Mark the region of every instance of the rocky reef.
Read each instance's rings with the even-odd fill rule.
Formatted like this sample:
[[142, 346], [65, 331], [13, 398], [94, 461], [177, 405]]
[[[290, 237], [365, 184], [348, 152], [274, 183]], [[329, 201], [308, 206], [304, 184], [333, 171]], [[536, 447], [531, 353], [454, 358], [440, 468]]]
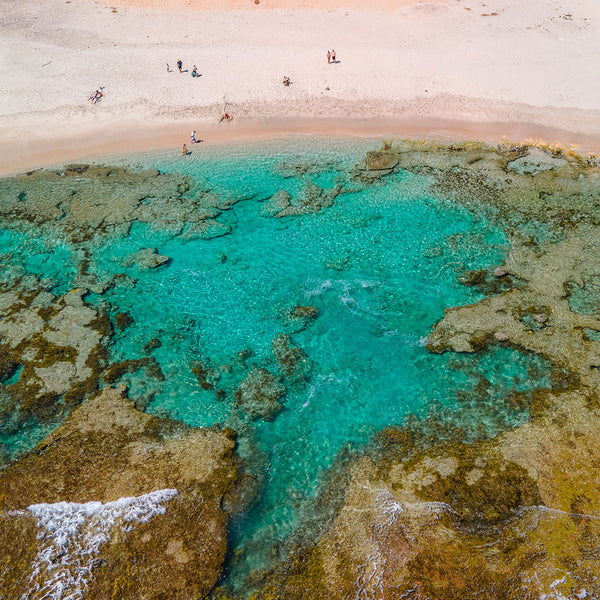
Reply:
[[33, 280], [4, 288], [0, 293], [0, 337], [3, 371], [0, 411], [0, 432], [9, 434], [25, 426], [33, 420], [39, 423], [51, 422], [65, 417], [69, 409], [96, 390], [106, 353], [105, 347], [111, 328], [105, 315], [85, 302], [84, 297], [87, 290], [77, 289], [58, 297], [44, 288], [43, 284]]
[[426, 344], [429, 352], [481, 353], [493, 346], [506, 346], [542, 357], [552, 366], [553, 389], [536, 391], [530, 398], [530, 421], [492, 439], [464, 443], [460, 427], [437, 438], [416, 425], [388, 428], [376, 435], [370, 447], [346, 459], [343, 475], [323, 491], [323, 499], [342, 496], [334, 511], [311, 536], [299, 535], [286, 561], [267, 574], [253, 599], [296, 598], [361, 598], [443, 600], [461, 598], [511, 599], [600, 598], [600, 579], [596, 573], [600, 554], [600, 507], [598, 503], [600, 451], [599, 342], [598, 246], [600, 241], [600, 170], [584, 158], [563, 149], [519, 144], [491, 148], [474, 143], [445, 146], [424, 142], [404, 142], [370, 154], [358, 168], [362, 179], [382, 177], [399, 168], [428, 175], [439, 192], [469, 208], [485, 203], [508, 234], [512, 247], [504, 265], [490, 265], [489, 270], [460, 276], [465, 285], [478, 286], [487, 297], [473, 305], [447, 308], [444, 318], [435, 324]]
[[35, 450], [0, 474], [0, 588], [5, 599], [62, 597], [63, 590], [68, 589], [70, 598], [168, 598], [187, 599], [205, 597], [219, 579], [226, 554], [228, 511], [235, 503], [236, 488], [239, 482], [238, 462], [235, 457], [235, 434], [230, 430], [193, 429], [181, 423], [155, 417], [137, 411], [122, 389], [107, 389], [76, 408], [66, 423], [42, 441]]
[[[573, 600], [600, 597], [600, 506], [599, 502], [600, 426], [600, 167], [564, 149], [522, 143], [491, 148], [477, 143], [443, 145], [405, 141], [369, 152], [357, 168], [323, 187], [305, 179], [293, 196], [283, 190], [258, 198], [258, 213], [281, 226], [331, 207], [353, 189], [378, 184], [399, 171], [422, 174], [435, 194], [475, 212], [485, 207], [486, 218], [500, 225], [511, 246], [505, 261], [472, 271], [455, 267], [456, 281], [480, 292], [480, 302], [447, 308], [424, 342], [429, 353], [453, 353], [456, 369], [466, 369], [463, 359], [509, 348], [548, 364], [550, 386], [499, 400], [528, 415], [515, 426], [507, 417], [495, 437], [459, 421], [434, 414], [379, 431], [366, 448], [339, 451], [309, 518], [289, 540], [273, 539], [276, 568], [251, 573], [245, 585], [254, 599], [375, 599], [452, 600], [460, 598]], [[208, 240], [230, 234], [238, 221], [223, 214], [251, 194], [220, 195], [208, 189], [194, 190], [187, 176], [103, 166], [71, 165], [53, 172], [34, 172], [0, 182], [0, 212], [8, 229], [43, 236], [49, 246], [68, 238], [76, 267], [66, 286], [28, 272], [23, 261], [0, 275], [0, 436], [36, 435], [41, 442], [23, 456], [23, 448], [0, 454], [0, 597], [11, 599], [57, 597], [67, 588], [72, 598], [229, 599], [241, 597], [222, 577], [226, 567], [243, 563], [227, 545], [230, 516], [245, 507], [269, 472], [268, 455], [251, 437], [252, 427], [271, 427], [294, 392], [310, 385], [314, 361], [299, 345], [321, 322], [320, 309], [288, 297], [268, 313], [275, 324], [259, 357], [248, 347], [227, 358], [209, 356], [198, 343], [185, 368], [198, 390], [230, 410], [232, 425], [243, 435], [248, 459], [260, 463], [255, 477], [245, 476], [236, 451], [236, 432], [218, 425], [206, 430], [141, 412], [170, 372], [160, 360], [168, 340], [157, 330], [125, 347], [131, 354], [113, 355], [115, 340], [125, 340], [137, 326], [131, 305], [112, 307], [106, 293], [136, 290], [138, 279], [174, 268], [167, 251], [146, 237], [113, 261], [126, 272], [102, 278], [94, 267], [94, 251], [109, 237], [123, 237], [140, 225], [165, 233], [165, 239]], [[490, 381], [482, 380], [456, 395], [466, 404], [490, 404]], [[320, 173], [328, 165], [285, 161], [278, 168], [285, 177]], [[427, 246], [419, 256], [425, 262], [443, 254], [444, 247]], [[343, 253], [323, 263], [334, 271], [346, 270]], [[146, 391], [135, 397], [135, 384]]]
[[447, 444], [428, 451], [416, 451], [415, 439], [398, 429], [382, 432], [378, 451], [355, 460], [348, 472], [342, 508], [315, 546], [298, 552], [268, 580], [266, 587], [254, 598], [378, 598], [451, 599], [466, 597], [498, 599], [519, 598], [595, 598], [600, 594], [600, 584], [596, 572], [600, 540], [597, 461], [600, 430], [598, 409], [589, 405], [589, 399], [573, 392], [549, 397], [549, 410], [544, 416], [493, 441], [471, 444]]
[[[234, 197], [223, 197], [206, 188], [191, 194], [192, 183], [187, 176], [160, 172], [154, 169], [139, 171], [118, 167], [81, 164], [69, 165], [58, 171], [36, 171], [0, 181], [0, 216], [18, 219], [21, 227], [27, 222], [31, 228], [42, 226], [48, 230], [59, 228], [62, 236], [68, 235], [73, 242], [84, 241], [107, 234], [127, 233], [132, 223], [144, 223], [174, 235], [181, 235], [187, 239], [199, 238], [208, 239], [228, 233], [231, 228], [217, 220], [220, 214], [247, 197], [241, 195]], [[140, 249], [140, 256], [132, 256], [129, 260], [141, 262], [148, 269], [162, 263], [150, 249]]]

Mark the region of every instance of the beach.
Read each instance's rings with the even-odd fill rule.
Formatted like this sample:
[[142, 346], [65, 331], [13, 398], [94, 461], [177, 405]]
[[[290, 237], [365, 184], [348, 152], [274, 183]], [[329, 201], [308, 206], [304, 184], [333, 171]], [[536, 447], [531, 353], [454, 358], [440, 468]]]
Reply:
[[1, 599], [118, 600], [340, 600], [573, 599], [600, 598], [600, 393], [600, 77], [600, 11], [597, 0], [343, 0], [146, 0], [3, 0], [0, 9], [0, 572]]
[[[50, 0], [40, 5], [29, 0], [7, 0], [0, 10], [0, 79], [0, 174], [82, 158], [170, 147], [178, 152], [194, 128], [205, 144], [300, 134], [473, 139], [495, 142], [505, 139], [537, 138], [579, 147], [581, 153], [600, 151], [600, 79], [593, 58], [600, 52], [600, 10], [594, 0], [547, 2], [536, 0], [524, 7], [508, 0], [485, 2], [451, 0], [370, 4], [364, 11], [354, 2], [337, 9], [330, 3], [305, 3], [295, 11], [288, 2], [225, 3], [217, 10], [203, 2], [105, 2]], [[88, 98], [102, 85], [103, 98], [95, 105]], [[326, 52], [335, 48], [338, 62], [328, 65]], [[234, 118], [229, 122], [218, 123], [225, 110]], [[190, 77], [193, 65], [197, 65], [201, 77]], [[291, 86], [282, 85], [283, 75], [291, 78]], [[177, 59], [183, 62], [182, 74], [177, 70]]]

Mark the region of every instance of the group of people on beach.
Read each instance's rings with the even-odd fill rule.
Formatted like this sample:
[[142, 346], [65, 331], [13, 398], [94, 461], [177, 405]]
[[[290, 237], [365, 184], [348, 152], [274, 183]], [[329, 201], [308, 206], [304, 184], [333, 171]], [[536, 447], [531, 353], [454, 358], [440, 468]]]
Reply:
[[[198, 73], [198, 69], [196, 65], [193, 65], [191, 76], [195, 78], [196, 77], [200, 77], [201, 75], [202, 74]], [[180, 73], [186, 72], [188, 72], [183, 70], [183, 63], [181, 59], [178, 59], [176, 64], [177, 68]], [[170, 66], [169, 63], [166, 63], [166, 68], [167, 72], [171, 72]]]
[[[336, 50], [327, 50], [327, 60], [329, 64], [338, 62], [336, 56]], [[219, 122], [228, 121], [232, 119], [232, 118], [225, 110]], [[283, 86], [290, 86], [292, 82], [289, 76], [285, 75], [283, 77]], [[196, 139], [196, 132], [194, 129], [191, 134], [191, 143], [195, 144], [203, 141]], [[196, 65], [194, 65], [191, 73], [192, 77], [199, 77], [200, 75], [197, 71]], [[183, 62], [179, 59], [177, 62], [177, 67], [180, 73], [183, 72]], [[186, 144], [183, 144], [182, 151], [182, 156], [187, 156], [189, 152]], [[168, 62], [167, 64], [167, 72], [171, 71]], [[328, 91], [329, 87], [324, 88]]]

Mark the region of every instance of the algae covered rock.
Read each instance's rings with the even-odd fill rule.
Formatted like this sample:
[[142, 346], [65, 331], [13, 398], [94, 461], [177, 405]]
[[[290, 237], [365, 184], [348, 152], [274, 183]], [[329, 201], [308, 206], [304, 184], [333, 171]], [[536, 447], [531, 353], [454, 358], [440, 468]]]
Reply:
[[300, 348], [292, 344], [291, 336], [284, 334], [280, 334], [273, 339], [272, 344], [272, 349], [278, 363], [286, 378], [291, 382], [295, 382], [306, 379], [312, 367], [312, 363], [304, 351]]
[[69, 420], [40, 444], [35, 451], [4, 471], [0, 479], [0, 547], [0, 587], [6, 600], [55, 594], [65, 585], [74, 598], [104, 599], [109, 598], [187, 599], [205, 597], [219, 578], [226, 552], [228, 515], [221, 507], [235, 489], [237, 474], [233, 437], [227, 432], [191, 428], [183, 424], [139, 413], [120, 390], [109, 388], [74, 410]]
[[280, 382], [280, 378], [263, 368], [254, 368], [240, 384], [234, 396], [236, 401], [236, 405], [240, 407], [251, 420], [262, 419], [268, 421], [273, 420], [279, 411], [284, 407], [279, 401], [286, 393], [285, 386]]
[[[103, 314], [84, 300], [86, 290], [73, 290], [59, 298], [44, 290], [38, 286], [24, 291], [18, 287], [0, 292], [0, 336], [3, 340], [1, 365], [2, 378], [7, 384], [3, 391], [6, 399], [0, 406], [0, 432], [11, 433], [22, 427], [28, 427], [33, 421], [46, 422], [67, 412], [69, 408], [91, 394], [97, 387], [105, 345], [110, 334], [110, 325]], [[17, 367], [21, 367], [16, 381], [6, 381], [17, 373]]]
[[387, 150], [381, 150], [379, 151], [368, 151], [366, 154], [366, 166], [368, 170], [389, 170], [394, 168], [399, 162], [399, 158], [395, 152]]
[[492, 440], [471, 444], [449, 443], [420, 451], [406, 431], [388, 432], [385, 445], [352, 461], [347, 472], [342, 505], [329, 525], [302, 548], [297, 548], [283, 565], [266, 576], [264, 584], [255, 597], [260, 600], [287, 599], [408, 598], [423, 600], [455, 600], [459, 598], [483, 598], [497, 600], [548, 597], [600, 597], [600, 585], [596, 576], [597, 554], [590, 550], [600, 545], [597, 463], [600, 456], [600, 419], [584, 394], [566, 393], [550, 397], [554, 410], [542, 418]]

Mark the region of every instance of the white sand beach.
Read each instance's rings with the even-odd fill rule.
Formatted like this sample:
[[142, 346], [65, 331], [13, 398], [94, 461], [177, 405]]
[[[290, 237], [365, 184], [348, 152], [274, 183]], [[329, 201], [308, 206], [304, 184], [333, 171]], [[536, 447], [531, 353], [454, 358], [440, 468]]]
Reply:
[[[0, 11], [0, 168], [2, 174], [78, 158], [172, 146], [178, 153], [193, 128], [206, 145], [241, 138], [272, 137], [297, 133], [498, 140], [534, 137], [578, 146], [583, 151], [600, 151], [600, 4], [595, 0], [428, 0], [379, 0], [375, 2], [308, 0], [293, 3], [289, 0], [231, 0], [218, 4], [204, 0], [44, 0], [2, 0]], [[94, 105], [88, 96], [103, 85], [104, 97]], [[326, 52], [335, 48], [339, 62], [328, 64]], [[231, 122], [218, 123], [224, 109], [233, 117]], [[190, 77], [194, 63], [202, 76]], [[282, 84], [284, 74], [293, 82], [288, 88]], [[183, 62], [182, 74], [176, 68], [177, 59]]]

